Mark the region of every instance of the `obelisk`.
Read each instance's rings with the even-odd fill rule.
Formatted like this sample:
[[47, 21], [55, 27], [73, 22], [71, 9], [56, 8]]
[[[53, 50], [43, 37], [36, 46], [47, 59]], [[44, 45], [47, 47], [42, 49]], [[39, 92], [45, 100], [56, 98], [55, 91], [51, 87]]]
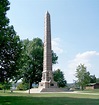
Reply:
[[51, 41], [51, 24], [50, 15], [48, 11], [47, 11], [45, 15], [44, 24], [44, 51], [43, 66], [42, 79], [40, 83], [39, 82], [39, 87], [42, 88], [57, 88], [57, 83], [53, 80], [52, 67], [52, 56]]

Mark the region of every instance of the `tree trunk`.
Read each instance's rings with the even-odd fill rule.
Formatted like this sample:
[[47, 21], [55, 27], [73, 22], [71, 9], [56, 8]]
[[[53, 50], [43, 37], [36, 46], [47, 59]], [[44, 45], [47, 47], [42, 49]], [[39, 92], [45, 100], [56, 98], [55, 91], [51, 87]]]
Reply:
[[85, 89], [83, 88], [85, 87], [81, 86], [82, 91]]

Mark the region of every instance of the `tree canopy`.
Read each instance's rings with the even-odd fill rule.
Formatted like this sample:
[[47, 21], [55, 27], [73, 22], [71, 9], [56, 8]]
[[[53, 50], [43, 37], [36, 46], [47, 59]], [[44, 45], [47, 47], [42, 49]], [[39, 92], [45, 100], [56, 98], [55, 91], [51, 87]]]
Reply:
[[76, 78], [78, 79], [77, 82], [81, 88], [83, 90], [85, 86], [89, 83], [90, 83], [90, 74], [91, 73], [87, 72], [87, 70], [84, 64], [80, 64], [80, 66], [79, 64], [76, 70]]
[[55, 81], [57, 82], [59, 88], [60, 87], [64, 87], [68, 84], [67, 83], [64, 77], [64, 73], [59, 69], [58, 69], [54, 71], [53, 72], [53, 76]]
[[19, 73], [18, 69], [19, 71], [18, 67], [19, 69], [19, 60], [21, 52], [22, 46], [21, 47], [21, 42], [19, 36], [17, 36], [13, 26], [9, 26], [9, 20], [6, 15], [8, 10], [11, 8], [9, 6], [10, 4], [8, 0], [0, 0], [0, 83], [10, 82], [8, 81], [12, 79]]
[[96, 79], [95, 75], [90, 75], [90, 83], [96, 83]]

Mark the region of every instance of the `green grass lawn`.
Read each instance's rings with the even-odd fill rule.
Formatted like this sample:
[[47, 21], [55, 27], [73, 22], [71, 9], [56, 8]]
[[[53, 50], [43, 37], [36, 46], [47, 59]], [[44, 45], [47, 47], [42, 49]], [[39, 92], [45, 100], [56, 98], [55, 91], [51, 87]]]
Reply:
[[81, 92], [90, 93], [99, 93], [99, 89], [92, 89], [94, 90], [90, 89], [91, 90], [85, 90]]
[[0, 92], [0, 105], [99, 105], [99, 95], [92, 95], [84, 94], [64, 93], [45, 93], [31, 94], [12, 92], [14, 93], [6, 92], [7, 93]]

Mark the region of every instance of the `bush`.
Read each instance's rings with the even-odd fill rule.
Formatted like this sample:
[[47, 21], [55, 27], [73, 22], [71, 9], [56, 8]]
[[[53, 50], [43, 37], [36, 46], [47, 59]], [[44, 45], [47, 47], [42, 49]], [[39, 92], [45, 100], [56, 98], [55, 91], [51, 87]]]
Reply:
[[3, 86], [4, 85], [0, 84], [0, 90], [3, 90]]
[[29, 87], [27, 83], [20, 83], [17, 87], [18, 90], [27, 90], [28, 88]]
[[10, 89], [11, 85], [11, 83], [3, 83], [5, 84], [0, 84], [0, 90], [6, 89]]

